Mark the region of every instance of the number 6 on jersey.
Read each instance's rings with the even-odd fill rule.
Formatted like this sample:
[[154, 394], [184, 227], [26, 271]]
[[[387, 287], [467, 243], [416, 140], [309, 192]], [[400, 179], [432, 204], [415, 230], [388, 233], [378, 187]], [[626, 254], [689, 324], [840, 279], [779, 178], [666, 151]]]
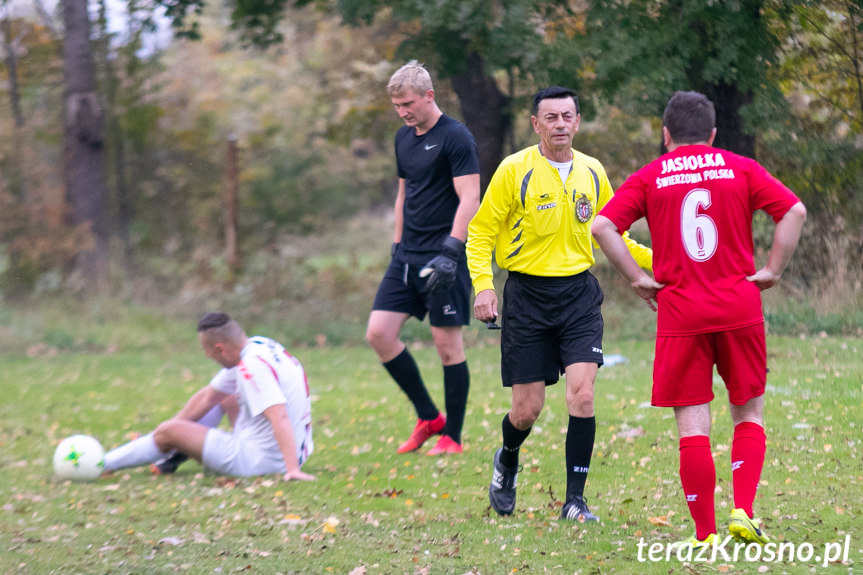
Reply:
[[690, 191], [683, 200], [681, 212], [681, 237], [686, 250], [691, 259], [701, 262], [710, 259], [715, 253], [718, 243], [717, 229], [713, 219], [705, 214], [699, 212], [699, 208], [708, 208], [711, 204], [710, 193], [707, 189], [697, 188]]

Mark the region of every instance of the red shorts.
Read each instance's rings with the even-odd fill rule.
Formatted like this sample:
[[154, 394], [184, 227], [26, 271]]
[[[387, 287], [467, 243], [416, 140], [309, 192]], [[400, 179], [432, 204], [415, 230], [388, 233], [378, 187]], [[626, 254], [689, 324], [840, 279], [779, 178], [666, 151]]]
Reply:
[[652, 405], [666, 407], [697, 405], [708, 403], [713, 400], [713, 367], [715, 363], [728, 391], [730, 403], [741, 406], [751, 399], [763, 395], [765, 389], [767, 368], [764, 323], [759, 324], [735, 330], [684, 336], [657, 336], [653, 381]]

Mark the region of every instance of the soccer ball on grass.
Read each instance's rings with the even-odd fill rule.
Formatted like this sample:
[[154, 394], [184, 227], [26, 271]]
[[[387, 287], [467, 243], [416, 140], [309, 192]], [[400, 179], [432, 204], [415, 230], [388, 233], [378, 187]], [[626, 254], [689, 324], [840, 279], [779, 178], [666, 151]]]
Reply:
[[104, 466], [104, 449], [98, 440], [90, 436], [79, 434], [65, 438], [56, 448], [53, 458], [53, 465], [55, 474], [59, 479], [80, 480], [90, 480], [98, 478], [102, 473]]

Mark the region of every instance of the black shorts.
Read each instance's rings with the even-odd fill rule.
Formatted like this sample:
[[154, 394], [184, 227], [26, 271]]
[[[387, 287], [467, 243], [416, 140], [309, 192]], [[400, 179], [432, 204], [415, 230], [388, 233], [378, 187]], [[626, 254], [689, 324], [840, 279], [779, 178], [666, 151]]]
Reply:
[[471, 287], [469, 272], [465, 260], [460, 260], [455, 283], [450, 290], [434, 296], [424, 290], [428, 278], [419, 278], [419, 272], [425, 266], [409, 264], [398, 257], [393, 258], [379, 286], [373, 305], [373, 310], [407, 313], [422, 321], [428, 312], [431, 325], [437, 327], [464, 326], [469, 324], [471, 315], [470, 297]]
[[501, 376], [504, 387], [544, 380], [547, 386], [556, 383], [566, 366], [576, 363], [590, 363], [603, 364], [602, 344], [603, 320], [601, 313], [603, 293], [596, 279], [589, 271], [567, 277], [540, 277], [510, 272], [504, 288], [502, 309], [501, 362]]

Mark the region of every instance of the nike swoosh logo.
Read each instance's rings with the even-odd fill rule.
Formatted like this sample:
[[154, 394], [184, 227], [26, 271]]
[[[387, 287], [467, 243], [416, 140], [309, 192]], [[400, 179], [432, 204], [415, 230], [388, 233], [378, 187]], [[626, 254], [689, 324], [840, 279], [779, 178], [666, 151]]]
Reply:
[[432, 149], [438, 146], [438, 144], [431, 144], [433, 145], [426, 144], [425, 146], [425, 150], [427, 151]]

